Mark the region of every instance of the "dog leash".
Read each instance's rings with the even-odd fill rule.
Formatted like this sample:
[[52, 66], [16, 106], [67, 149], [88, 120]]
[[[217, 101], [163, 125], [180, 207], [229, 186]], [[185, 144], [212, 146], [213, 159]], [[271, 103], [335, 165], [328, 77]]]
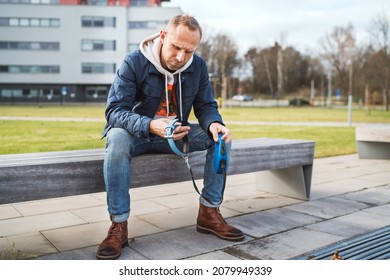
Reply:
[[222, 140], [222, 134], [219, 134], [219, 141], [215, 143], [214, 164], [214, 169], [217, 174], [223, 174], [223, 178], [222, 197], [220, 202], [214, 203], [202, 195], [197, 186], [194, 177], [192, 169], [189, 162], [189, 143], [187, 135], [183, 138], [183, 152], [178, 149], [173, 138], [174, 131], [179, 120], [175, 117], [165, 129], [164, 139], [167, 139], [169, 145], [171, 149], [176, 155], [181, 156], [184, 160], [189, 170], [193, 184], [194, 188], [199, 195], [209, 203], [213, 205], [220, 205], [222, 202], [226, 184], [227, 171], [229, 163], [228, 158], [226, 144], [224, 140]]

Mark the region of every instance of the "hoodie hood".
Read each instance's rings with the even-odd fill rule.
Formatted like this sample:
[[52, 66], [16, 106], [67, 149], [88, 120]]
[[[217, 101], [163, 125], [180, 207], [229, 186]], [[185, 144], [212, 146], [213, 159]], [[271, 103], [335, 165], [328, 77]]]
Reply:
[[175, 75], [179, 75], [177, 80], [179, 85], [178, 97], [180, 113], [179, 111], [180, 116], [177, 117], [183, 118], [182, 109], [182, 100], [181, 77], [181, 73], [189, 67], [193, 60], [192, 56], [187, 63], [181, 68], [172, 73], [164, 68], [161, 63], [160, 57], [160, 53], [162, 45], [160, 37], [160, 33], [157, 33], [144, 39], [140, 44], [139, 48], [141, 52], [155, 67], [159, 72], [165, 76], [165, 89], [167, 104], [167, 112], [169, 113], [168, 85], [173, 85], [175, 81]]

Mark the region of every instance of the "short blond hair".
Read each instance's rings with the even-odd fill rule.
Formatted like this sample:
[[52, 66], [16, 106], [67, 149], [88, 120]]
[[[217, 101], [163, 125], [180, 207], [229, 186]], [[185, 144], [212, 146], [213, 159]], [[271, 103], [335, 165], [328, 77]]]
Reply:
[[198, 30], [200, 34], [200, 38], [202, 38], [202, 29], [200, 25], [196, 19], [194, 17], [187, 14], [181, 14], [183, 15], [179, 15], [175, 16], [169, 20], [169, 21], [166, 28], [167, 30], [172, 26], [176, 27], [179, 25], [183, 25], [188, 27], [190, 29], [188, 30], [194, 31]]

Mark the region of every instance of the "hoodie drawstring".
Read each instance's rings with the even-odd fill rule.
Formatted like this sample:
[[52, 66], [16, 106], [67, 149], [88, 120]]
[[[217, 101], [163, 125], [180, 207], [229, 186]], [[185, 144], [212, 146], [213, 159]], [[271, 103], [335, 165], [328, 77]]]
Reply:
[[169, 102], [168, 87], [168, 76], [169, 75], [165, 74], [165, 91], [166, 95], [167, 109], [167, 115], [168, 117], [170, 112], [169, 109]]
[[181, 73], [180, 71], [178, 75], [179, 91], [179, 97], [180, 101], [179, 106], [180, 114], [180, 118], [178, 118], [182, 121], [183, 121], [183, 117], [182, 106], [183, 108], [182, 103], [183, 105], [182, 100], [182, 90], [181, 81], [182, 83], [181, 78]]

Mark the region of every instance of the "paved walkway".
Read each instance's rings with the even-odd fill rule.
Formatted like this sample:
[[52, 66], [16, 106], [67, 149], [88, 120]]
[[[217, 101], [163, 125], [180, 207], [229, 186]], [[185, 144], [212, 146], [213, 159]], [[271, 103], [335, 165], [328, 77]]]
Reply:
[[[303, 201], [256, 190], [254, 173], [229, 176], [225, 196], [225, 201], [221, 210], [229, 222], [243, 230], [247, 236], [243, 241], [236, 243], [221, 240], [211, 235], [196, 233], [195, 226], [198, 205], [197, 196], [190, 182], [140, 188], [131, 190], [132, 200], [132, 215], [129, 221], [129, 236], [132, 242], [123, 250], [121, 259], [170, 259], [274, 259], [283, 260], [293, 258], [322, 247], [390, 225], [390, 160], [359, 160], [357, 154], [318, 159], [314, 161], [311, 197], [310, 201]], [[27, 258], [50, 259], [94, 259], [97, 246], [105, 236], [110, 224], [106, 210], [105, 193], [93, 194], [44, 200], [0, 205], [0, 254], [2, 259]]]
[[[346, 127], [350, 126], [354, 127], [361, 126], [390, 126], [390, 123], [361, 123], [353, 122], [350, 124], [347, 122], [301, 122], [285, 122], [277, 122], [255, 121], [226, 121], [225, 124], [248, 125], [276, 125], [299, 126], [310, 126], [333, 127]], [[107, 121], [103, 118], [87, 118], [53, 117], [36, 117], [6, 116], [0, 116], [0, 120], [12, 120], [35, 121], [58, 121], [89, 122], [104, 122]], [[192, 122], [196, 122], [196, 120], [189, 120]]]

